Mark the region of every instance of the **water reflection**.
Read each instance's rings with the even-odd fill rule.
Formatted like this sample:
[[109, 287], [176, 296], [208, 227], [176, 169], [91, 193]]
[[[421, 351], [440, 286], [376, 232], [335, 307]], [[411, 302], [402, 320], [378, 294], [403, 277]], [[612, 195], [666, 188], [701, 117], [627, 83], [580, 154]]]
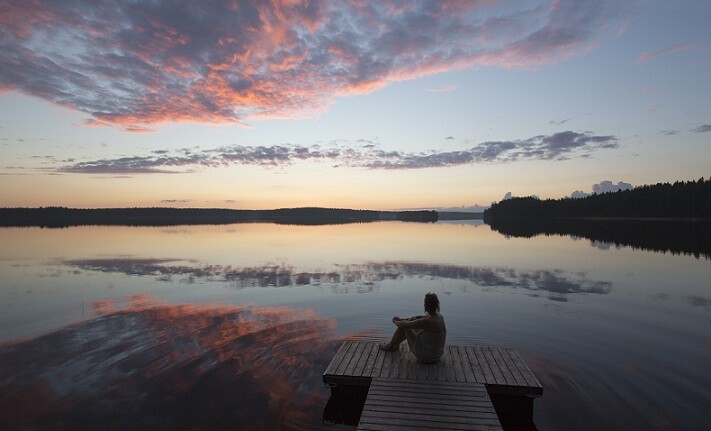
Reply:
[[702, 307], [706, 309], [707, 311], [711, 311], [711, 299], [705, 298], [698, 296], [693, 295], [695, 296], [689, 296], [688, 299], [689, 304], [693, 306]]
[[113, 310], [113, 302], [97, 302], [98, 318], [78, 323], [34, 339], [0, 344], [0, 429], [98, 429], [106, 426], [117, 429], [311, 429], [321, 423], [321, 411], [328, 395], [320, 388], [320, 373], [326, 366], [337, 346], [331, 335], [335, 327], [334, 320], [320, 318], [312, 311], [281, 307], [275, 308], [232, 306], [173, 305], [152, 302], [139, 295], [125, 309]]
[[[277, 287], [307, 285], [326, 283], [356, 283], [371, 285], [387, 280], [394, 280], [406, 277], [423, 277], [464, 280], [480, 287], [518, 288], [536, 292], [544, 291], [553, 294], [549, 299], [564, 301], [567, 294], [609, 294], [613, 282], [590, 279], [585, 272], [569, 272], [554, 269], [532, 270], [520, 270], [504, 267], [478, 267], [416, 262], [370, 262], [362, 264], [335, 265], [336, 270], [326, 271], [301, 271], [288, 264], [267, 264], [257, 267], [238, 267], [204, 264], [194, 261], [185, 261], [177, 259], [116, 257], [109, 258], [78, 259], [61, 261], [66, 265], [88, 271], [155, 277], [160, 281], [172, 281], [173, 276], [182, 277], [181, 280], [189, 283], [215, 281], [228, 282], [240, 287]], [[375, 291], [372, 289], [360, 289], [361, 293]]]
[[577, 239], [581, 237], [589, 239], [592, 246], [604, 250], [613, 245], [618, 248], [624, 246], [640, 249], [677, 254], [684, 254], [711, 259], [711, 224], [706, 221], [668, 221], [634, 220], [563, 219], [497, 219], [488, 221], [492, 230], [507, 236], [528, 238], [539, 235], [567, 235]]

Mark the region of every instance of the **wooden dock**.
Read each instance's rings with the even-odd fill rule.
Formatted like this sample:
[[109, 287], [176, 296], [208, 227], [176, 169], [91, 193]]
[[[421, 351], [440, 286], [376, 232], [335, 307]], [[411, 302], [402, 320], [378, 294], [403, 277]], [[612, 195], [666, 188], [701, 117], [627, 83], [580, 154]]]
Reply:
[[418, 429], [413, 427], [417, 425], [424, 429], [502, 429], [489, 397], [525, 399], [527, 420], [532, 421], [532, 398], [543, 395], [543, 387], [514, 349], [494, 346], [447, 346], [443, 355], [436, 364], [421, 364], [409, 351], [407, 344], [403, 343], [399, 351], [391, 352], [380, 350], [376, 342], [356, 341], [345, 341], [323, 374], [323, 381], [330, 386], [339, 388], [357, 386], [369, 387], [358, 430], [377, 430]]
[[498, 430], [502, 429], [488, 394], [483, 384], [467, 383], [463, 384], [440, 381], [428, 381], [404, 379], [391, 379], [373, 378], [357, 429], [364, 431], [423, 430], [441, 429], [452, 430]]

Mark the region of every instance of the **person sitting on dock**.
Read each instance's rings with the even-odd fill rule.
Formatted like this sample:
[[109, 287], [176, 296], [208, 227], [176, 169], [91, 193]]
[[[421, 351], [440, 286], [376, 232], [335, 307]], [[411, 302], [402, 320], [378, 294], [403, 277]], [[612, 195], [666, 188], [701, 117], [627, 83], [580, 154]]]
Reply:
[[440, 313], [440, 305], [438, 297], [435, 293], [430, 292], [425, 295], [424, 304], [426, 315], [416, 316], [404, 319], [397, 316], [393, 317], [392, 321], [397, 327], [390, 342], [380, 344], [381, 349], [389, 351], [397, 351], [401, 342], [407, 340], [410, 350], [420, 362], [429, 363], [435, 362], [443, 355], [446, 337], [446, 329], [444, 317]]

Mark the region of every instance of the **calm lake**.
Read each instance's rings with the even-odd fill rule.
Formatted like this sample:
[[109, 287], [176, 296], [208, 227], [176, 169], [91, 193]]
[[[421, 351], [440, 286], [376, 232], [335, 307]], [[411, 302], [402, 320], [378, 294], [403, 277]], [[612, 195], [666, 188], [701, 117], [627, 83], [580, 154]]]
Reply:
[[335, 429], [321, 423], [329, 392], [321, 387], [321, 375], [343, 339], [386, 339], [394, 329], [390, 317], [421, 314], [424, 293], [437, 292], [448, 325], [448, 344], [509, 346], [517, 349], [544, 387], [544, 396], [534, 402], [534, 419], [539, 430], [662, 429], [711, 430], [711, 261], [707, 256], [664, 252], [565, 235], [505, 236], [479, 221], [425, 224], [396, 222], [318, 226], [259, 224], [157, 227], [0, 228], [0, 429]]

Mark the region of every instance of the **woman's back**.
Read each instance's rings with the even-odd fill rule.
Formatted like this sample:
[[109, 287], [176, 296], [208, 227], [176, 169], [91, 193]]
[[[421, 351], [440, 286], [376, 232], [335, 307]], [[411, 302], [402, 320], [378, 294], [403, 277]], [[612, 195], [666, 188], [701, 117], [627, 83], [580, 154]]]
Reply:
[[446, 341], [446, 327], [443, 316], [438, 313], [429, 317], [430, 323], [423, 331], [418, 334], [413, 353], [421, 362], [428, 363], [437, 361], [443, 354]]

